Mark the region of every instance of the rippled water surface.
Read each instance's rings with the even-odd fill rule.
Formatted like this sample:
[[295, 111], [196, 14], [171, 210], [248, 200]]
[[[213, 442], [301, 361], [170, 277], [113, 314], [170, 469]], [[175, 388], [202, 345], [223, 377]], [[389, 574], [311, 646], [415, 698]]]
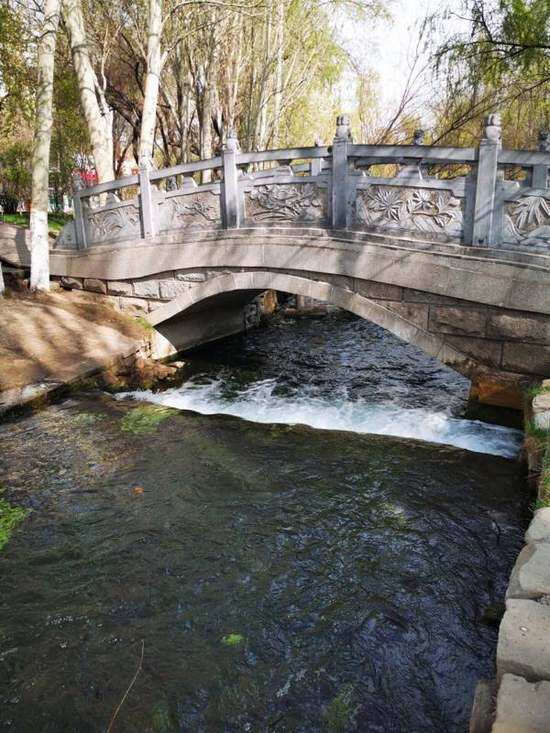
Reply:
[[[180, 412], [96, 393], [73, 398], [33, 416], [0, 425], [0, 465], [6, 498], [32, 510], [0, 556], [0, 730], [105, 732], [143, 657], [138, 675], [113, 725], [112, 731], [155, 733], [166, 731], [353, 731], [394, 732], [466, 731], [475, 681], [492, 673], [497, 632], [487, 611], [502, 600], [510, 567], [520, 546], [526, 500], [520, 466], [511, 458], [518, 435], [462, 419], [466, 382], [370, 325], [344, 316], [317, 321], [279, 321], [245, 338], [239, 337], [195, 355], [197, 373], [192, 381], [162, 398], [196, 410]], [[427, 437], [426, 419], [434, 437], [449, 423], [454, 436], [468, 436], [470, 450], [400, 437], [397, 423], [412, 415], [408, 436]], [[391, 414], [382, 435], [370, 435], [369, 419]], [[216, 412], [244, 413], [255, 422]], [[324, 430], [290, 423], [309, 422]]]

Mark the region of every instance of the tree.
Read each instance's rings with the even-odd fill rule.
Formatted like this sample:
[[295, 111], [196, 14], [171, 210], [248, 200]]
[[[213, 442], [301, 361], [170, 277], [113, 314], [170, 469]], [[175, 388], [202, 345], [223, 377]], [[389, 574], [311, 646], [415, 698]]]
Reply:
[[38, 44], [38, 79], [35, 115], [35, 130], [32, 163], [32, 196], [30, 221], [31, 239], [31, 274], [30, 285], [32, 290], [49, 290], [49, 284], [48, 192], [49, 184], [49, 166], [51, 137], [53, 121], [52, 112], [54, 69], [55, 52], [60, 10], [60, 0], [45, 0], [43, 28]]
[[160, 79], [163, 63], [161, 51], [161, 40], [163, 24], [163, 0], [150, 0], [149, 5], [147, 58], [147, 66], [141, 128], [139, 155], [139, 165], [150, 166], [153, 159], [156, 124], [156, 114]]
[[[471, 144], [472, 138], [478, 137], [481, 120], [490, 111], [498, 109], [502, 112], [505, 143], [512, 147], [535, 146], [539, 129], [550, 125], [550, 3], [545, 0], [465, 0], [461, 16], [466, 28], [463, 32], [453, 33], [436, 48], [433, 57], [434, 67], [444, 85], [444, 93], [434, 107], [437, 120], [435, 140]], [[448, 9], [433, 18], [432, 23], [446, 22], [455, 12]]]
[[88, 127], [93, 152], [94, 160], [99, 182], [114, 180], [113, 151], [112, 118], [102, 90], [93, 67], [80, 0], [64, 0], [63, 4], [64, 12], [64, 20], [69, 32], [75, 70], [78, 78], [81, 102]]

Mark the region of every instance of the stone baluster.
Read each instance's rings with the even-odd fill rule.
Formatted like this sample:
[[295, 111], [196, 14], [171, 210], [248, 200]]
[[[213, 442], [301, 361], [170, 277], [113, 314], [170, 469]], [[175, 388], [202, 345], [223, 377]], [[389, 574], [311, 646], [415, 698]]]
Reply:
[[85, 187], [81, 178], [80, 175], [74, 175], [72, 180], [73, 194], [73, 204], [75, 227], [75, 238], [78, 249], [85, 249], [87, 244], [86, 237], [86, 232], [84, 218], [84, 214], [81, 193]]
[[140, 207], [142, 230], [142, 236], [145, 238], [151, 238], [156, 235], [155, 206], [153, 199], [152, 188], [149, 173], [152, 168], [152, 161], [148, 158], [142, 158], [139, 162], [139, 170], [138, 175], [139, 187]]
[[484, 135], [479, 145], [472, 233], [472, 246], [491, 246], [498, 243], [496, 242], [498, 229], [497, 212], [498, 158], [501, 147], [501, 120], [499, 114], [492, 114], [486, 117]]
[[[310, 174], [313, 176], [319, 175], [322, 171], [323, 158], [315, 158], [311, 160], [310, 169]], [[321, 138], [318, 134], [315, 139], [314, 146], [317, 147], [322, 147], [323, 143]]]
[[222, 152], [223, 170], [222, 199], [223, 221], [224, 227], [228, 229], [235, 228], [239, 228], [241, 221], [241, 214], [240, 197], [238, 179], [239, 175], [237, 165], [237, 157], [240, 151], [240, 147], [238, 139], [234, 130], [229, 129], [226, 143]]
[[416, 129], [413, 134], [413, 145], [417, 146], [422, 145], [424, 144], [425, 132], [423, 129]]
[[353, 143], [350, 127], [350, 121], [348, 116], [342, 115], [337, 117], [337, 126], [332, 148], [332, 226], [336, 229], [347, 229], [348, 213], [349, 166], [348, 161], [349, 145]]
[[[532, 179], [531, 184], [533, 188], [544, 189], [548, 187], [548, 178], [549, 166], [545, 164], [538, 164], [533, 166]], [[538, 138], [539, 146], [539, 150], [542, 152], [550, 153], [550, 133], [545, 130], [540, 130]]]

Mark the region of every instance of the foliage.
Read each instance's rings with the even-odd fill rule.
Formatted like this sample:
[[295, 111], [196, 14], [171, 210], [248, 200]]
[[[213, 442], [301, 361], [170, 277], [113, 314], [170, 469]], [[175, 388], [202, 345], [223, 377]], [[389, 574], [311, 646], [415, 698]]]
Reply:
[[125, 432], [129, 432], [138, 435], [143, 435], [155, 431], [161, 422], [177, 414], [178, 410], [171, 408], [162, 407], [153, 405], [140, 406], [129, 411], [121, 420], [121, 429]]
[[[6, 545], [10, 538], [12, 533], [28, 514], [28, 510], [17, 506], [12, 505], [0, 496], [0, 551]], [[0, 495], [4, 489], [0, 488]]]
[[540, 441], [544, 442], [550, 438], [550, 432], [544, 429], [537, 426], [534, 421], [529, 421], [526, 426], [525, 431], [528, 436], [536, 439]]
[[544, 386], [540, 383], [539, 385], [530, 387], [527, 391], [527, 395], [532, 401], [536, 396], [550, 392], [550, 386]]
[[[435, 51], [433, 61], [440, 81], [445, 83], [445, 91], [434, 107], [437, 119], [435, 139], [455, 143], [468, 143], [479, 136], [480, 123], [484, 115], [498, 109], [503, 117], [504, 143], [510, 147], [535, 147], [539, 129], [547, 129], [550, 121], [550, 3], [546, 0], [464, 0], [462, 12], [468, 20], [464, 31], [450, 35]], [[455, 14], [449, 8], [430, 19], [434, 25], [447, 22]]]
[[31, 36], [29, 32], [28, 20], [22, 7], [17, 4], [5, 1], [0, 6], [0, 140], [11, 127], [18, 124], [23, 120], [28, 123], [32, 122], [34, 88], [34, 69], [33, 65]]
[[0, 143], [0, 187], [4, 195], [10, 197], [17, 202], [30, 199], [31, 187], [31, 165], [32, 147], [29, 133], [28, 140], [14, 140], [4, 144]]

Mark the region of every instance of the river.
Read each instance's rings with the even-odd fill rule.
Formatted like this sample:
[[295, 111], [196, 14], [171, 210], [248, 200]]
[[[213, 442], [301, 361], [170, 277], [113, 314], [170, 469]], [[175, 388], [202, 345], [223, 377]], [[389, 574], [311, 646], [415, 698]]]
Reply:
[[31, 511], [0, 555], [0, 728], [21, 733], [104, 733], [115, 716], [111, 731], [166, 733], [170, 731], [284, 732], [349, 731], [428, 733], [466, 732], [475, 683], [494, 674], [497, 607], [502, 603], [510, 569], [521, 546], [529, 499], [517, 455], [520, 432], [466, 417], [467, 381], [371, 324], [341, 313], [317, 320], [275, 319], [260, 329], [199, 350], [192, 356], [193, 374], [183, 385], [163, 392], [113, 396], [94, 392], [74, 396], [42, 411], [0, 424], [0, 466], [6, 499]]

